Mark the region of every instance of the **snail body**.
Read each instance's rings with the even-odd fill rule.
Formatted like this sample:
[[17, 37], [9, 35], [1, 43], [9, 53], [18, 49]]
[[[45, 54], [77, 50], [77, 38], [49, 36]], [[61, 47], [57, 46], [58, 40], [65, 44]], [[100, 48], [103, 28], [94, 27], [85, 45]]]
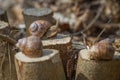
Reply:
[[36, 21], [35, 21], [31, 24], [29, 28], [29, 32], [30, 34], [35, 36], [39, 36], [40, 38], [43, 37], [43, 36], [50, 27], [51, 25], [48, 21], [42, 20], [38, 20]]
[[108, 39], [101, 40], [100, 42], [96, 43], [89, 48], [90, 49], [84, 49], [80, 51], [80, 54], [81, 58], [89, 60], [112, 60], [115, 52], [114, 46], [113, 48], [112, 43], [115, 41], [112, 39], [106, 38]]
[[59, 23], [58, 19], [56, 23], [56, 24], [50, 27], [42, 38], [42, 39], [46, 39], [56, 36], [58, 32]]
[[31, 36], [21, 39], [19, 39], [17, 44], [16, 45], [26, 56], [33, 57], [38, 57], [42, 56], [42, 50], [43, 46], [42, 48], [42, 43], [39, 37], [35, 36]]
[[89, 58], [95, 60], [111, 60], [113, 58], [115, 51], [114, 47], [112, 45], [113, 41], [112, 41], [108, 38], [103, 40], [102, 40], [99, 42], [93, 45], [88, 51]]

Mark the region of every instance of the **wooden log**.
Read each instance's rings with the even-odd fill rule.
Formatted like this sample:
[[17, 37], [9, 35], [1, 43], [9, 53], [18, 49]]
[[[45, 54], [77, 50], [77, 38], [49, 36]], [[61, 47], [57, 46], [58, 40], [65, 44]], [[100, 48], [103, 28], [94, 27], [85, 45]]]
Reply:
[[61, 34], [59, 34], [55, 37], [50, 39], [44, 40], [42, 40], [43, 46], [43, 48], [54, 49], [61, 51], [60, 52], [60, 57], [61, 57], [65, 72], [66, 76], [68, 74], [67, 71], [67, 63], [70, 58], [71, 58], [72, 52], [72, 48], [71, 50], [72, 46], [71, 38], [72, 37]]
[[30, 8], [28, 9], [24, 9], [23, 12], [25, 22], [27, 29], [29, 27], [31, 23], [37, 20], [46, 20], [50, 22], [51, 24], [55, 24], [56, 21], [55, 20], [52, 16], [53, 16], [53, 13], [51, 9], [45, 8], [38, 9], [34, 8]]
[[[1, 37], [0, 39], [0, 80], [17, 80], [16, 69], [15, 71], [14, 57], [15, 51], [13, 49], [13, 45], [5, 40], [4, 41]], [[0, 34], [3, 34], [8, 35], [9, 33], [8, 24], [6, 22], [0, 21]]]
[[15, 56], [16, 71], [17, 71], [18, 80], [66, 80], [65, 77], [65, 75], [63, 69], [62, 62], [60, 58], [59, 53], [57, 50], [51, 49], [44, 49], [43, 52], [43, 56], [38, 58], [32, 58], [25, 56], [22, 52], [18, 52]]
[[119, 69], [120, 65], [120, 55], [119, 53], [115, 53], [113, 60], [105, 61], [106, 60], [101, 61], [91, 60], [87, 60], [82, 58], [81, 55], [88, 53], [88, 50], [84, 49], [80, 51], [77, 65], [76, 80], [120, 80], [120, 67]]
[[0, 20], [3, 21], [8, 22], [7, 12], [1, 9], [0, 10]]

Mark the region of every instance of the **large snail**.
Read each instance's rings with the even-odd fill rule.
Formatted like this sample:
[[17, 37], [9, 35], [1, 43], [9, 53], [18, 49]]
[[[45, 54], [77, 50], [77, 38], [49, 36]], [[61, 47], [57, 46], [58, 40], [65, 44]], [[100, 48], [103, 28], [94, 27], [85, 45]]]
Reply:
[[81, 51], [81, 56], [84, 58], [91, 60], [112, 60], [115, 52], [114, 46], [113, 48], [112, 43], [115, 41], [112, 39], [106, 38], [106, 39], [99, 41], [101, 42], [96, 43], [90, 47], [91, 48], [87, 50], [86, 54], [82, 54], [83, 51]]
[[35, 21], [31, 24], [29, 28], [29, 32], [31, 35], [38, 36], [43, 39], [45, 39], [53, 37], [57, 35], [58, 29], [58, 20], [55, 25], [51, 25], [48, 21], [42, 20], [38, 20], [36, 21]]
[[19, 39], [17, 44], [16, 45], [24, 54], [30, 57], [38, 57], [42, 56], [42, 43], [39, 37], [35, 36], [29, 36], [29, 37], [21, 39]]

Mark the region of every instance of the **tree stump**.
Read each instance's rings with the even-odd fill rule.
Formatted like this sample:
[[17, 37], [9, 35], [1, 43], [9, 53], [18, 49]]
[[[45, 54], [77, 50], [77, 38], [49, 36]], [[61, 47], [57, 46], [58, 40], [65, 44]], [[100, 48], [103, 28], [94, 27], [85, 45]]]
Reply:
[[71, 50], [72, 46], [71, 37], [61, 34], [59, 34], [55, 37], [50, 39], [44, 40], [42, 40], [43, 46], [43, 48], [54, 49], [61, 51], [60, 52], [60, 57], [61, 57], [65, 72], [66, 76], [67, 74], [67, 70], [66, 72], [67, 68], [66, 65], [67, 67], [67, 61], [71, 58], [72, 52], [72, 48]]
[[1, 9], [0, 10], [0, 20], [3, 21], [8, 22], [7, 13], [7, 12]]
[[62, 62], [60, 58], [59, 53], [57, 50], [51, 49], [44, 49], [43, 52], [43, 56], [38, 58], [32, 58], [25, 56], [22, 52], [18, 52], [15, 56], [15, 62], [18, 78], [18, 80], [66, 80], [65, 77], [63, 69]]
[[79, 51], [86, 48], [85, 44], [82, 42], [72, 39], [72, 45], [73, 53], [74, 57], [73, 55], [74, 58], [73, 59], [74, 63], [72, 72], [71, 76], [72, 80], [74, 80], [75, 79], [76, 71], [77, 64], [78, 56]]
[[113, 60], [107, 61], [103, 60], [103, 61], [90, 60], [82, 59], [80, 55], [82, 54], [86, 54], [88, 51], [89, 50], [84, 49], [80, 51], [77, 65], [76, 80], [120, 80], [120, 67], [119, 69], [120, 65], [120, 55], [119, 53], [115, 53]]
[[[32, 22], [36, 21], [37, 20], [46, 20], [50, 22], [51, 24], [55, 24], [56, 21], [55, 20], [52, 16], [53, 16], [53, 13], [51, 9], [45, 8], [38, 9], [34, 8], [28, 8], [30, 9], [25, 9], [23, 12], [24, 17], [26, 26], [28, 28]], [[28, 29], [27, 28], [27, 30], [28, 30]]]
[[[17, 80], [16, 70], [15, 69], [14, 59], [14, 55], [16, 52], [11, 49], [13, 49], [13, 45], [11, 43], [7, 42], [8, 41], [0, 37], [0, 80]], [[0, 34], [10, 35], [9, 34], [8, 23], [6, 23], [2, 21], [0, 21]]]

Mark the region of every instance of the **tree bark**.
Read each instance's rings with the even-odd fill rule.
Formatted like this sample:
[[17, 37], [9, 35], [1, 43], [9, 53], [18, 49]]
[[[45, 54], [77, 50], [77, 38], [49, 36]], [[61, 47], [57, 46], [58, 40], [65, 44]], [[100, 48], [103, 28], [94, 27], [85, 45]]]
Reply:
[[62, 62], [60, 58], [59, 53], [57, 50], [51, 49], [44, 49], [43, 52], [43, 56], [38, 58], [32, 58], [25, 56], [22, 52], [18, 52], [15, 56], [15, 62], [16, 68], [18, 79], [19, 80], [66, 80], [65, 77], [65, 75], [63, 69]]
[[80, 55], [82, 54], [86, 54], [88, 51], [85, 49], [80, 51], [77, 65], [76, 80], [119, 80], [120, 78], [120, 67], [119, 69], [120, 63], [120, 54], [118, 53], [116, 53], [113, 59], [114, 60], [107, 61], [103, 60], [103, 61], [90, 60], [82, 59]]
[[68, 74], [67, 71], [67, 63], [70, 58], [71, 58], [72, 52], [72, 46], [71, 37], [65, 35], [59, 34], [54, 38], [45, 40], [42, 40], [43, 46], [43, 48], [54, 49], [55, 49], [60, 51], [60, 57], [61, 57], [65, 72], [66, 76]]

